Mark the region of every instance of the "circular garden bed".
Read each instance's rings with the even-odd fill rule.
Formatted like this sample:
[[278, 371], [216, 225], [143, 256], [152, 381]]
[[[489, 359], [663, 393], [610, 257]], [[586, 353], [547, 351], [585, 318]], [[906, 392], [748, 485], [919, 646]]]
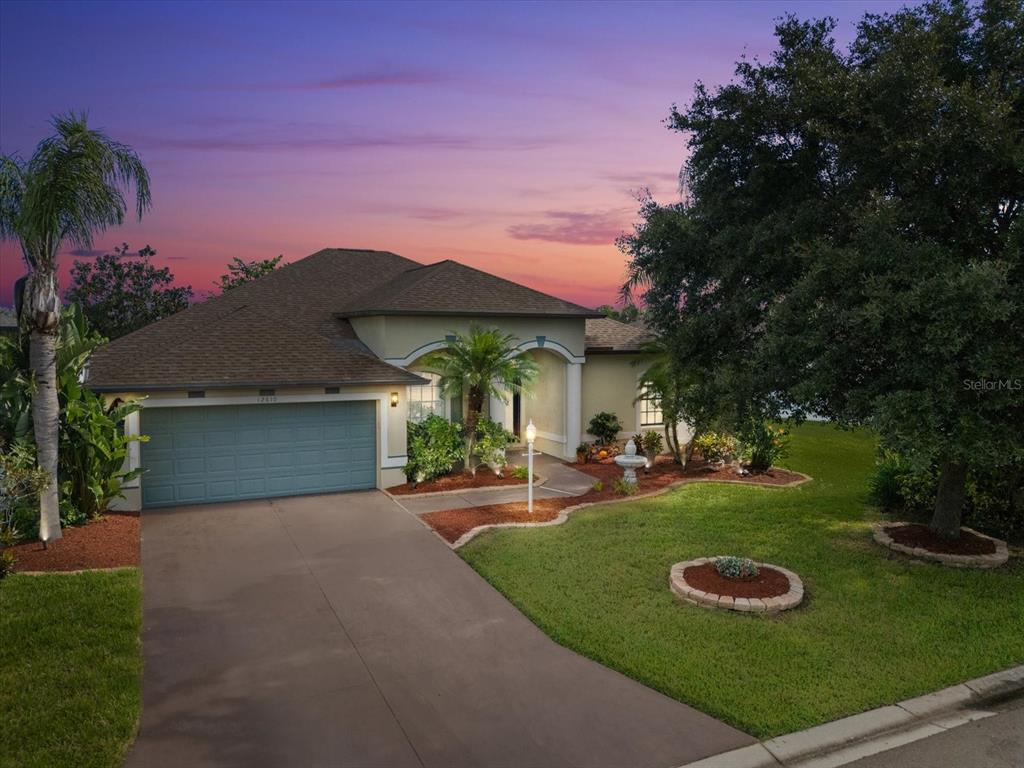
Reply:
[[670, 585], [673, 592], [681, 599], [700, 606], [752, 613], [775, 613], [795, 607], [802, 601], [804, 593], [802, 581], [795, 573], [779, 566], [765, 563], [756, 563], [757, 575], [736, 578], [725, 576], [716, 568], [715, 561], [719, 558], [700, 558], [678, 563], [672, 566], [670, 574]]
[[932, 561], [951, 567], [974, 568], [995, 568], [1007, 562], [1009, 554], [1006, 543], [962, 526], [959, 538], [954, 540], [943, 539], [932, 532], [926, 524], [897, 522], [893, 523], [877, 523], [873, 525], [873, 538], [880, 544], [890, 549], [910, 556]]

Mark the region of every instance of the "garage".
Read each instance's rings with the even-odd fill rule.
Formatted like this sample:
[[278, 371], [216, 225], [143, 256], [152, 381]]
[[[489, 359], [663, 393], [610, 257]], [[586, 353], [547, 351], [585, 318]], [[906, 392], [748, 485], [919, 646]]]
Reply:
[[147, 508], [375, 488], [377, 457], [376, 401], [348, 401], [144, 408], [141, 417], [141, 432], [150, 439], [141, 446], [142, 480], [142, 505]]

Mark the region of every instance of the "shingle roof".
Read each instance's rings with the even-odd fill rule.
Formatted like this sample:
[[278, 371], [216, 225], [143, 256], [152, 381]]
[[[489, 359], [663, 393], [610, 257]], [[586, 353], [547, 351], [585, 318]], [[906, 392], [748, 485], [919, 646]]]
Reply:
[[338, 316], [343, 318], [376, 315], [413, 314], [573, 317], [584, 318], [601, 316], [595, 311], [450, 260], [411, 269], [384, 284], [374, 287], [338, 306]]
[[642, 325], [627, 324], [607, 317], [586, 320], [585, 342], [586, 352], [622, 352], [639, 351], [645, 343], [653, 340], [653, 335]]
[[349, 322], [335, 317], [336, 310], [356, 295], [421, 265], [389, 252], [343, 249], [326, 249], [281, 268], [259, 280], [234, 289], [114, 341], [95, 352], [89, 363], [88, 385], [97, 390], [203, 388], [241, 386], [323, 385], [373, 383], [419, 383], [421, 378], [380, 360], [359, 341]]

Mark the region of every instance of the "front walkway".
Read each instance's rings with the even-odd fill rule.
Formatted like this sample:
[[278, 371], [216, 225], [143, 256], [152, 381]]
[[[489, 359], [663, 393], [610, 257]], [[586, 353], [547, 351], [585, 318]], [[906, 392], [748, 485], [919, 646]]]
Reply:
[[[528, 497], [526, 484], [519, 486], [508, 486], [420, 496], [414, 494], [402, 496], [396, 500], [403, 508], [417, 515], [433, 512], [523, 501]], [[534, 499], [540, 499], [582, 495], [591, 489], [595, 482], [595, 478], [579, 471], [558, 458], [537, 452], [534, 457], [534, 473], [544, 478], [543, 484], [534, 487]], [[509, 466], [527, 466], [527, 455], [520, 449], [508, 454]]]
[[144, 636], [143, 712], [139, 736], [127, 760], [128, 767], [233, 766], [590, 766], [667, 768], [754, 742], [753, 738], [555, 644], [420, 523], [379, 491], [158, 510], [143, 514]]

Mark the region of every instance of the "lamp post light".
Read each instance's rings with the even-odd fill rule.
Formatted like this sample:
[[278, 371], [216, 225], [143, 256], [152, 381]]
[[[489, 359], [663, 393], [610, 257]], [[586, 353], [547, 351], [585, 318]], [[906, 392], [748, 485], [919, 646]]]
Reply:
[[533, 515], [533, 469], [534, 443], [536, 436], [536, 429], [531, 418], [526, 429], [526, 435], [528, 446], [528, 514]]

